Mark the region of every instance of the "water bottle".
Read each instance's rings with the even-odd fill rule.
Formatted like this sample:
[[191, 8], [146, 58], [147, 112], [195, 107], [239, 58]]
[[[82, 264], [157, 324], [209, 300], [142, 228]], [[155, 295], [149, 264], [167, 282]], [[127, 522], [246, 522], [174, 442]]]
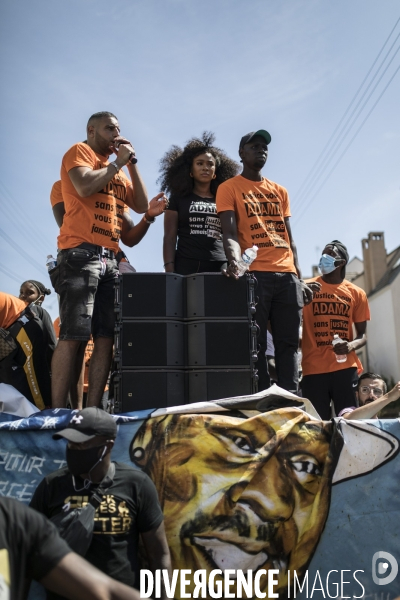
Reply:
[[57, 266], [57, 260], [51, 255], [47, 255], [46, 265], [48, 272], [49, 272]]
[[248, 271], [250, 266], [257, 256], [258, 247], [254, 244], [252, 247], [244, 251], [238, 264], [237, 274], [239, 277], [243, 276], [246, 271]]
[[[337, 362], [340, 363], [347, 361], [347, 354], [339, 355], [340, 354], [335, 354]], [[335, 334], [333, 338], [332, 345], [334, 346], [343, 342], [343, 341], [339, 336], [338, 334]]]

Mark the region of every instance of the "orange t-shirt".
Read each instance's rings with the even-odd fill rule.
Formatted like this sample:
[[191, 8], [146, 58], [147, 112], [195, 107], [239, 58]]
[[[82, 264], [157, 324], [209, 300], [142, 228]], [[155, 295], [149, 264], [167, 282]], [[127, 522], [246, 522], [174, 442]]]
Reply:
[[64, 201], [62, 194], [62, 185], [61, 180], [57, 180], [53, 185], [51, 190], [50, 197], [51, 206], [53, 207], [57, 204], [65, 202]]
[[362, 289], [346, 280], [339, 284], [328, 284], [320, 277], [307, 280], [320, 282], [322, 286], [320, 292], [316, 293], [312, 302], [303, 308], [302, 362], [303, 375], [326, 373], [353, 367], [357, 367], [358, 372], [363, 369], [355, 351], [348, 353], [346, 362], [338, 363], [332, 345], [333, 336], [337, 334], [346, 341], [353, 341], [353, 324], [370, 320], [370, 312], [366, 294]]
[[[62, 194], [62, 184], [61, 179], [53, 184], [51, 192], [50, 197], [51, 206], [53, 207], [57, 204], [61, 203], [65, 203]], [[124, 205], [124, 212], [129, 214], [129, 208], [130, 207], [125, 204]], [[118, 253], [121, 249], [120, 246], [119, 248], [118, 246]], [[127, 259], [123, 259], [121, 260], [125, 260]]]
[[257, 257], [250, 267], [250, 271], [290, 272], [296, 273], [293, 256], [284, 219], [291, 216], [289, 198], [285, 188], [265, 178], [259, 182], [249, 180], [239, 175], [222, 183], [218, 188], [216, 198], [217, 213], [233, 210], [236, 216], [239, 243], [242, 252], [254, 245], [258, 245], [258, 252]]
[[106, 167], [109, 163], [107, 158], [96, 153], [86, 143], [79, 143], [71, 147], [63, 157], [61, 169], [62, 195], [65, 206], [65, 213], [58, 240], [58, 248], [63, 249], [73, 248], [85, 242], [105, 247], [117, 252], [121, 232], [122, 216], [127, 193], [132, 184], [123, 171], [119, 171], [107, 185], [100, 191], [86, 198], [80, 198], [67, 172], [76, 167], [88, 167], [94, 171]]
[[12, 325], [16, 321], [18, 317], [28, 304], [28, 303], [23, 301], [16, 297], [10, 294], [4, 292], [0, 292], [0, 327], [5, 328], [5, 329]]

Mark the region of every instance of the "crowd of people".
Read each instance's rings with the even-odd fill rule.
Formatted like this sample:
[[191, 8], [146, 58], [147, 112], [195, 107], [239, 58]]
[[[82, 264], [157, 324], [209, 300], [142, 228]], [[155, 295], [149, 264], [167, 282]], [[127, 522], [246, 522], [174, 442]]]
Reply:
[[[21, 345], [1, 361], [0, 381], [12, 385], [39, 408], [81, 408], [85, 406], [100, 406], [109, 374], [113, 351], [114, 321], [114, 281], [119, 273], [134, 272], [120, 244], [130, 247], [139, 244], [156, 218], [164, 214], [164, 271], [185, 274], [202, 272], [219, 272], [234, 279], [238, 278], [242, 252], [257, 244], [257, 256], [250, 268], [257, 281], [257, 302], [256, 319], [260, 331], [258, 360], [255, 365], [259, 379], [259, 391], [268, 388], [272, 380], [285, 389], [308, 398], [324, 420], [348, 407], [357, 406], [356, 392], [358, 379], [363, 369], [356, 352], [366, 344], [366, 328], [370, 315], [366, 293], [344, 278], [349, 256], [344, 244], [337, 239], [325, 245], [319, 265], [321, 276], [303, 281], [290, 224], [290, 202], [286, 188], [262, 176], [272, 136], [263, 129], [244, 135], [239, 142], [239, 155], [242, 168], [214, 143], [214, 135], [206, 132], [199, 138], [191, 138], [183, 149], [175, 145], [161, 158], [159, 184], [162, 191], [149, 202], [147, 192], [138, 168], [134, 147], [121, 135], [118, 120], [111, 112], [100, 112], [91, 116], [87, 125], [87, 139], [72, 146], [62, 158], [60, 179], [53, 184], [50, 197], [53, 213], [59, 229], [57, 262], [49, 271], [51, 283], [59, 298], [60, 317], [55, 323], [57, 344], [46, 311], [40, 307], [50, 291], [43, 283], [32, 280], [22, 283], [19, 298], [1, 296], [1, 327], [15, 339], [17, 330], [35, 330], [35, 339], [30, 339], [34, 358], [28, 361]], [[143, 216], [136, 225], [130, 217], [130, 209]], [[273, 348], [273, 357], [267, 347], [267, 335]], [[30, 324], [21, 323], [29, 312]], [[43, 340], [38, 339], [38, 322]]]
[[[59, 229], [57, 261], [49, 271], [52, 286], [59, 297], [59, 320], [53, 325], [42, 303], [52, 291], [36, 280], [22, 282], [19, 297], [0, 292], [0, 383], [12, 386], [39, 409], [74, 407], [69, 426], [53, 437], [66, 439], [66, 467], [46, 477], [37, 488], [30, 505], [63, 529], [60, 515], [76, 508], [85, 510], [92, 492], [103, 513], [95, 522], [86, 559], [103, 573], [102, 587], [92, 582], [100, 575], [83, 563], [59, 537], [55, 528], [36, 514], [10, 501], [0, 500], [0, 521], [7, 524], [0, 542], [12, 551], [17, 548], [27, 575], [43, 582], [50, 589], [48, 598], [82, 598], [89, 587], [93, 598], [138, 598], [131, 588], [138, 585], [138, 544], [141, 539], [150, 569], [172, 569], [156, 488], [148, 476], [134, 468], [111, 461], [111, 453], [117, 433], [115, 420], [100, 407], [112, 360], [114, 332], [114, 282], [120, 273], [135, 272], [119, 244], [131, 247], [139, 244], [156, 218], [164, 213], [164, 268], [167, 273], [221, 272], [221, 276], [239, 279], [242, 253], [256, 244], [258, 253], [250, 268], [257, 281], [256, 320], [260, 331], [258, 360], [259, 390], [267, 389], [275, 381], [281, 388], [310, 399], [323, 421], [334, 415], [348, 419], [374, 418], [381, 409], [400, 397], [400, 382], [389, 393], [381, 375], [364, 371], [357, 353], [366, 343], [366, 331], [370, 313], [365, 292], [344, 278], [349, 257], [345, 244], [336, 239], [325, 244], [319, 265], [321, 276], [303, 281], [290, 224], [291, 211], [287, 189], [262, 175], [272, 137], [263, 129], [244, 135], [238, 144], [241, 167], [214, 144], [212, 133], [190, 139], [183, 149], [174, 145], [160, 161], [160, 193], [150, 201], [137, 165], [135, 151], [129, 140], [121, 136], [117, 118], [110, 112], [92, 114], [87, 125], [87, 139], [72, 146], [61, 160], [61, 179], [53, 184], [50, 197], [53, 213]], [[130, 216], [130, 209], [143, 216], [135, 226]], [[114, 577], [122, 586], [112, 588], [109, 577]], [[18, 559], [11, 558], [12, 569], [19, 569]], [[15, 597], [23, 597], [23, 579]], [[37, 555], [29, 551], [31, 547], [41, 548]]]

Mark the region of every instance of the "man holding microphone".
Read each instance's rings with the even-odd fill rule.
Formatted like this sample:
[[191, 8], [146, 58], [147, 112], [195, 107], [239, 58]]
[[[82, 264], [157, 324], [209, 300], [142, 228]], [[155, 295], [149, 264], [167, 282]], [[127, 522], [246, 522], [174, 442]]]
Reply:
[[[81, 342], [89, 340], [92, 332], [94, 341], [94, 349], [90, 365], [88, 406], [98, 406], [101, 400], [111, 361], [114, 331], [114, 280], [118, 273], [116, 257], [120, 237], [124, 206], [128, 206], [138, 213], [145, 213], [148, 208], [147, 192], [136, 165], [135, 150], [127, 139], [120, 136], [120, 128], [117, 118], [110, 112], [99, 112], [90, 117], [87, 126], [87, 140], [71, 147], [63, 157], [61, 169], [62, 194], [65, 205], [65, 213], [58, 240], [59, 250], [56, 267], [49, 273], [54, 288], [60, 296], [60, 315], [61, 325], [59, 342], [52, 360], [52, 396], [54, 408], [65, 407], [76, 354]], [[117, 160], [109, 163], [108, 158], [114, 152]], [[124, 166], [128, 168], [130, 180], [122, 170]]]

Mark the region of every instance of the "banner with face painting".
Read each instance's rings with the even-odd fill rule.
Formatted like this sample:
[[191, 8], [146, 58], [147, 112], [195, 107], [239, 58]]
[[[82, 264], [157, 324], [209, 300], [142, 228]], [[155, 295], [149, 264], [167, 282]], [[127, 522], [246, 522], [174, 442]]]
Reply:
[[[400, 559], [399, 527], [400, 519], [400, 424], [398, 420], [347, 421], [340, 418], [327, 423], [318, 419], [311, 405], [291, 399], [277, 387], [252, 396], [114, 416], [120, 426], [112, 458], [145, 471], [155, 483], [164, 515], [173, 568], [179, 571], [173, 596], [178, 599], [197, 596], [194, 572], [213, 573], [213, 589], [198, 597], [239, 597], [237, 583], [245, 578], [242, 597], [272, 597], [271, 588], [281, 598], [361, 598], [393, 600], [399, 595], [398, 563]], [[65, 440], [53, 441], [52, 434], [69, 423], [71, 410], [42, 411], [28, 418], [20, 419], [4, 414], [0, 416], [0, 495], [13, 497], [28, 503], [35, 488], [44, 476], [65, 465]], [[274, 571], [274, 586], [269, 588], [268, 573]], [[31, 599], [41, 597], [36, 587], [30, 594]], [[230, 572], [230, 588], [226, 588], [226, 573]], [[190, 571], [192, 575], [182, 575], [182, 570]], [[181, 588], [182, 577], [188, 582]]]

